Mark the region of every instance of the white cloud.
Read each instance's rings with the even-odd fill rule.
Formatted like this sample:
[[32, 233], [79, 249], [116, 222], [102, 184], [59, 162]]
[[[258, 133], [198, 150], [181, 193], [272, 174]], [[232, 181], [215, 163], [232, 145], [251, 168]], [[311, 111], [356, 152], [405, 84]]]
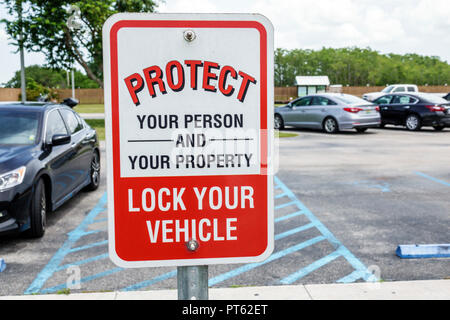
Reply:
[[[236, 0], [221, 1], [217, 0], [165, 0], [165, 3], [160, 3], [158, 11], [168, 13], [172, 12], [245, 13], [261, 13], [271, 20], [275, 29], [275, 46], [289, 49], [298, 48], [319, 49], [323, 47], [369, 47], [382, 53], [413, 53], [438, 56], [450, 63], [450, 9], [449, 0], [256, 0], [252, 1]], [[18, 55], [10, 53], [15, 48], [8, 46], [3, 24], [0, 28], [0, 83], [7, 81], [19, 67]], [[26, 64], [44, 63], [45, 57], [41, 54], [26, 54]], [[0, 9], [0, 18], [5, 17], [5, 11]]]
[[298, 48], [344, 47], [348, 46], [369, 47], [383, 53], [413, 53], [439, 56], [450, 63], [450, 36], [450, 6], [448, 0], [315, 0], [273, 0], [243, 1], [231, 0], [227, 1], [197, 0], [192, 1], [180, 0], [166, 0], [165, 4], [160, 5], [160, 12], [257, 12], [265, 15], [271, 20], [275, 28], [275, 46], [289, 49]]

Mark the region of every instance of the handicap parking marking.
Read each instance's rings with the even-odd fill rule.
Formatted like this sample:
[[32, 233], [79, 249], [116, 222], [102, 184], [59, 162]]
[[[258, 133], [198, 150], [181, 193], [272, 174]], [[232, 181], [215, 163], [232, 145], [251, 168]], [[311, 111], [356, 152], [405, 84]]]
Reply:
[[276, 218], [275, 223], [281, 221], [300, 215], [305, 215], [311, 222], [303, 226], [297, 227], [281, 234], [275, 235], [275, 240], [280, 240], [288, 235], [306, 230], [312, 228], [317, 228], [321, 235], [272, 254], [268, 259], [262, 262], [247, 264], [239, 267], [217, 276], [209, 280], [209, 287], [266, 264], [272, 261], [298, 251], [322, 241], [327, 241], [331, 243], [336, 250], [332, 253], [314, 262], [308, 266], [286, 276], [280, 280], [280, 284], [291, 284], [339, 257], [345, 258], [350, 265], [355, 269], [352, 273], [337, 280], [337, 282], [344, 283], [354, 282], [360, 279], [367, 281], [370, 279], [373, 280], [373, 275], [360, 260], [355, 257], [315, 216], [295, 195], [278, 177], [274, 177], [275, 184], [275, 189], [281, 189], [279, 200], [284, 197], [288, 197], [288, 202], [275, 206], [275, 210], [277, 210], [291, 206], [295, 206], [295, 212], [286, 214]]
[[[274, 177], [275, 184], [274, 189], [278, 191], [274, 198], [285, 202], [275, 206], [275, 210], [278, 214], [274, 220], [275, 224], [303, 215], [309, 221], [305, 224], [291, 228], [275, 235], [275, 241], [281, 241], [285, 238], [298, 233], [315, 228], [321, 234], [314, 237], [273, 253], [267, 260], [257, 263], [249, 263], [222, 273], [215, 276], [209, 280], [209, 286], [213, 286], [244, 273], [262, 266], [316, 244], [326, 241], [332, 244], [335, 251], [290, 274], [280, 275], [279, 284], [291, 284], [297, 281], [340, 257], [344, 258], [355, 269], [351, 273], [337, 280], [337, 282], [347, 283], [356, 281], [360, 279], [367, 281], [373, 277], [364, 264], [351, 253], [316, 217], [295, 195], [278, 177]], [[75, 246], [77, 242], [85, 236], [94, 234], [106, 231], [101, 229], [95, 230], [88, 229], [95, 223], [106, 222], [107, 218], [100, 218], [99, 214], [106, 212], [107, 196], [105, 192], [97, 204], [74, 230], [68, 233], [68, 238], [58, 250], [30, 285], [24, 294], [44, 293], [53, 293], [66, 288], [66, 283], [59, 284], [48, 288], [44, 288], [45, 283], [57, 272], [67, 269], [73, 266], [80, 266], [91, 262], [108, 259], [107, 246], [108, 241], [106, 236], [102, 239], [96, 239], [92, 242], [79, 246]], [[177, 273], [176, 267], [152, 278], [123, 287], [118, 291], [130, 291], [142, 289], [172, 278], [176, 277]], [[71, 253], [78, 252], [91, 248], [105, 246], [105, 252], [92, 257], [82, 259], [68, 263], [62, 264], [66, 256]], [[84, 283], [124, 271], [124, 268], [114, 267], [80, 279], [78, 283]]]
[[415, 172], [415, 174], [422, 177], [434, 182], [441, 184], [445, 186], [450, 187], [450, 183], [447, 182], [434, 177], [428, 175], [421, 172]]
[[51, 293], [66, 288], [66, 284], [59, 285], [54, 287], [43, 290], [42, 289], [46, 282], [52, 277], [55, 272], [66, 269], [72, 266], [77, 266], [100, 259], [106, 259], [108, 255], [104, 254], [84, 260], [64, 265], [60, 264], [68, 254], [97, 246], [107, 245], [107, 239], [79, 247], [73, 247], [79, 239], [80, 240], [84, 236], [100, 232], [102, 230], [88, 230], [90, 224], [98, 222], [97, 217], [98, 215], [106, 210], [107, 198], [106, 191], [96, 205], [76, 228], [72, 231], [68, 233], [68, 238], [53, 256], [48, 263], [37, 276], [24, 293], [24, 294], [45, 293]]

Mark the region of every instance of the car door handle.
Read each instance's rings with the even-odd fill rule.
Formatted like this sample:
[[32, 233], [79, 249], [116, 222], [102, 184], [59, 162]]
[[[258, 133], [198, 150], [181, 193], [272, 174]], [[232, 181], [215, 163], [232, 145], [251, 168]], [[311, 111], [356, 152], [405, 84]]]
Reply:
[[385, 110], [388, 110], [388, 107], [384, 107], [381, 109]]
[[409, 109], [411, 107], [409, 106], [404, 106], [405, 109]]

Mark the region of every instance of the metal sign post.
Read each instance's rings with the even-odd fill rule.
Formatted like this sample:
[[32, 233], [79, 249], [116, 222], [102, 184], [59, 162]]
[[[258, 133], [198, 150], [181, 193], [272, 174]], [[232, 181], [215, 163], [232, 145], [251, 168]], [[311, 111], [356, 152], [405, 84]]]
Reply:
[[208, 266], [186, 266], [184, 267], [177, 267], [177, 280], [178, 296], [178, 300], [208, 300]]

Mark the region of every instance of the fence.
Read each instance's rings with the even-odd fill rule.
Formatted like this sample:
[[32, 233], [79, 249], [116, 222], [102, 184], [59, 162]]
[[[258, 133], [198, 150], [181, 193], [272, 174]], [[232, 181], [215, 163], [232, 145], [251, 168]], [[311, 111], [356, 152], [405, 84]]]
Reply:
[[[75, 89], [75, 97], [83, 104], [104, 104], [103, 89]], [[21, 90], [16, 88], [0, 88], [0, 101], [19, 101]], [[65, 98], [72, 97], [72, 89], [57, 89], [58, 97], [58, 101], [63, 101]]]
[[[75, 97], [79, 100], [81, 104], [104, 104], [103, 89], [75, 89]], [[289, 101], [289, 100], [297, 98], [297, 87], [275, 87], [274, 93], [275, 103], [284, 103]], [[384, 87], [382, 86], [362, 86], [358, 87], [350, 86], [343, 86], [341, 92], [358, 96], [362, 96], [364, 93], [381, 91]], [[0, 88], [0, 101], [19, 101], [20, 89], [14, 88]], [[450, 92], [450, 87], [446, 86], [419, 86], [419, 91], [423, 92], [438, 93], [446, 93]], [[66, 98], [71, 97], [72, 93], [71, 89], [58, 89], [58, 100], [61, 101]]]

